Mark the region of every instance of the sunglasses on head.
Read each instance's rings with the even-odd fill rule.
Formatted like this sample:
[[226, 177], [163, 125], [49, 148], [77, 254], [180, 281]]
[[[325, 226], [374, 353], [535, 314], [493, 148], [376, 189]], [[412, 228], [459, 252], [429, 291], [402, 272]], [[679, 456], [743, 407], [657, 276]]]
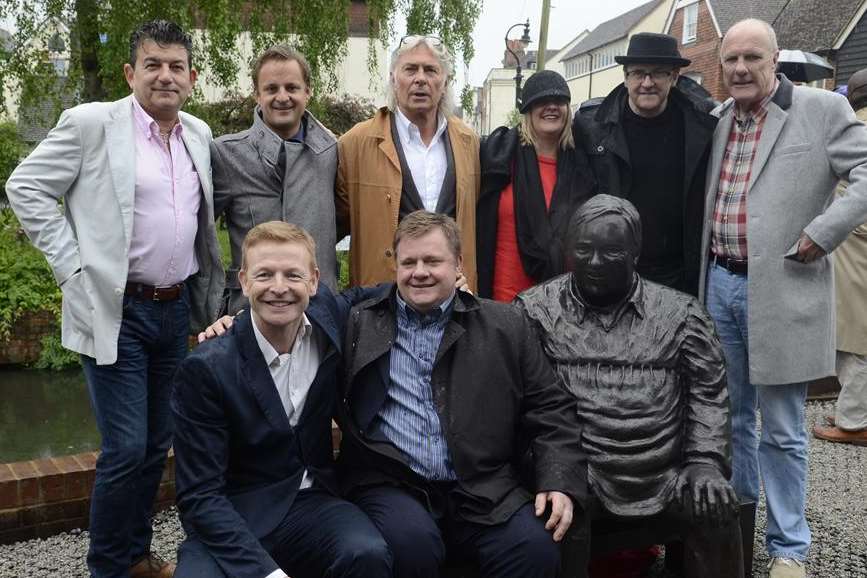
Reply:
[[409, 45], [409, 46], [417, 44], [423, 41], [429, 45], [435, 47], [439, 47], [444, 44], [442, 40], [436, 36], [422, 35], [408, 35], [401, 38], [400, 43], [401, 46]]

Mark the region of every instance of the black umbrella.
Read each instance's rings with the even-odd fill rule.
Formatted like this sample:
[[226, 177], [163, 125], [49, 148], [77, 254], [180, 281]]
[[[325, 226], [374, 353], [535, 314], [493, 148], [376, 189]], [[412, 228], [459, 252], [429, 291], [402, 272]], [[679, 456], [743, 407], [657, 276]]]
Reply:
[[793, 81], [808, 82], [833, 77], [834, 73], [834, 68], [828, 61], [814, 53], [797, 50], [780, 50], [778, 61], [777, 70]]

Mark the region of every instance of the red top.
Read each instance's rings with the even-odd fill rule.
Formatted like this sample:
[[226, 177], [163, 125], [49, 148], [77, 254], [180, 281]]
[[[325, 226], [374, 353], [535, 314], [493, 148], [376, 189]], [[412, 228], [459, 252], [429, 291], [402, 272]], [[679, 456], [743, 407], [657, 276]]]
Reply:
[[[508, 183], [501, 193], [498, 206], [498, 222], [494, 265], [493, 298], [498, 301], [511, 302], [518, 293], [534, 285], [534, 280], [525, 274], [519, 252], [516, 233], [514, 206], [514, 197], [512, 183]], [[556, 159], [538, 156], [538, 166], [545, 198], [546, 208], [550, 209], [551, 200], [556, 180]]]

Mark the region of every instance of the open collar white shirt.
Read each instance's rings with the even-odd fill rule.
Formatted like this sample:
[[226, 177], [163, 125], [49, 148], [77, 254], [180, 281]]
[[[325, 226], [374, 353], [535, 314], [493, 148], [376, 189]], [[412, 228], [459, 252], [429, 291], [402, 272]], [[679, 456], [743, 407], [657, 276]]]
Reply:
[[444, 134], [447, 127], [447, 119], [439, 113], [437, 129], [429, 145], [425, 145], [421, 137], [419, 128], [408, 119], [397, 107], [395, 111], [396, 126], [401, 145], [415, 185], [425, 209], [435, 213], [447, 168], [447, 159]]
[[[260, 331], [257, 325], [259, 321], [256, 314], [252, 313], [253, 327], [256, 340], [265, 360], [290, 424], [293, 427], [297, 425], [305, 404], [310, 388], [317, 374], [326, 343], [323, 333], [313, 326], [305, 313], [302, 319], [302, 324], [289, 353], [279, 354], [276, 350]], [[305, 469], [299, 489], [309, 488], [313, 481]]]

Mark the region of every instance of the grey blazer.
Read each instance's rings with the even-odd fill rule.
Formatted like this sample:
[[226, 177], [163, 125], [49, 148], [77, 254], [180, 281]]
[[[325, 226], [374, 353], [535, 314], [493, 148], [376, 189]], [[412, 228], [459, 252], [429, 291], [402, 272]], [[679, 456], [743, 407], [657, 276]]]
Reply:
[[[779, 384], [803, 382], [835, 373], [835, 315], [833, 265], [830, 255], [808, 264], [783, 258], [785, 254], [793, 250], [802, 230], [828, 253], [834, 250], [854, 228], [867, 220], [867, 127], [858, 120], [844, 96], [827, 91], [794, 85], [781, 75], [780, 85], [771, 102], [752, 168], [747, 195], [749, 373], [754, 384]], [[730, 98], [713, 112], [721, 117], [715, 132], [707, 174], [708, 190], [704, 215], [700, 296], [704, 299], [712, 219], [723, 156], [734, 118], [734, 102]], [[834, 200], [833, 190], [840, 177], [851, 182], [848, 196]]]
[[[88, 103], [64, 111], [57, 124], [37, 147], [15, 170], [7, 182], [6, 189], [11, 206], [34, 245], [44, 253], [62, 290], [62, 343], [66, 348], [95, 358], [98, 364], [111, 364], [117, 360], [117, 345], [128, 266], [128, 254], [133, 225], [135, 190], [135, 142], [131, 95], [118, 101], [107, 103]], [[223, 274], [214, 224], [209, 147], [212, 132], [204, 122], [181, 111], [183, 140], [198, 173], [202, 192], [195, 243], [199, 272], [189, 279], [192, 330], [197, 331], [213, 320], [218, 312], [223, 286]], [[57, 203], [63, 199], [63, 213]]]
[[[229, 299], [228, 312], [235, 313], [246, 306], [247, 301], [241, 293], [237, 275], [241, 260], [241, 246], [248, 231], [257, 224], [273, 220], [289, 222], [301, 226], [313, 236], [317, 246], [316, 255], [322, 282], [336, 291], [337, 265], [335, 248], [336, 240], [334, 189], [337, 166], [337, 143], [334, 135], [309, 113], [305, 112], [306, 135], [303, 143], [284, 141], [264, 123], [257, 105], [251, 127], [239, 133], [219, 137], [211, 144], [214, 187], [215, 212], [218, 216], [225, 211], [231, 246], [232, 264], [226, 275], [226, 285]], [[285, 165], [280, 165], [281, 149], [285, 157]]]

